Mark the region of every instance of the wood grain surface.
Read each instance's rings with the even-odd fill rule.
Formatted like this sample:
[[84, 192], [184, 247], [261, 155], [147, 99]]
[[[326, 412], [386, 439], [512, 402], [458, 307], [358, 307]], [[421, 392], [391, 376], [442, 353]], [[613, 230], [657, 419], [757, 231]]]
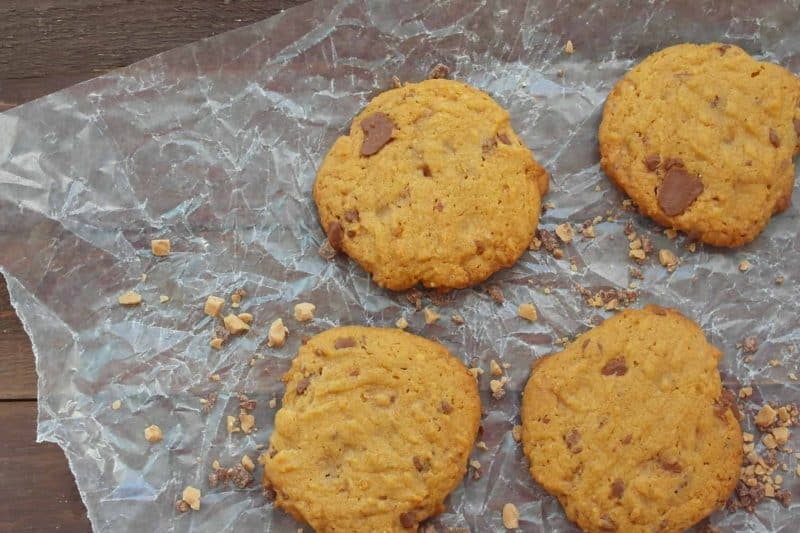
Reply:
[[[261, 20], [307, 0], [11, 0], [1, 0], [0, 9], [0, 112], [39, 97], [169, 49]], [[0, 419], [3, 425], [3, 441], [0, 447], [0, 471], [4, 474], [0, 487], [0, 532], [35, 531], [87, 532], [90, 526], [63, 453], [55, 444], [35, 444], [36, 406], [36, 377], [31, 344], [9, 301], [6, 285], [4, 279], [0, 283]]]

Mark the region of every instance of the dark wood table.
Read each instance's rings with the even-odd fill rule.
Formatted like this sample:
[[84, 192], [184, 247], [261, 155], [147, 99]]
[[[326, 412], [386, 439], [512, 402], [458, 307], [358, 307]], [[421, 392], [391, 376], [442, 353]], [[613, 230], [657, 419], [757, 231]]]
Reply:
[[[307, 0], [3, 0], [0, 4], [0, 112], [4, 110], [163, 51], [263, 19]], [[89, 521], [63, 454], [55, 444], [35, 444], [37, 381], [31, 344], [9, 301], [6, 285], [3, 279], [0, 284], [0, 451], [0, 531], [60, 531], [68, 533], [90, 531]]]

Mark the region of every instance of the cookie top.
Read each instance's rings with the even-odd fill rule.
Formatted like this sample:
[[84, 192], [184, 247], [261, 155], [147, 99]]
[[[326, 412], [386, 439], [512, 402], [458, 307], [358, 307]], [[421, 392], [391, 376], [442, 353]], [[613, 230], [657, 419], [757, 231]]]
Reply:
[[525, 387], [521, 410], [523, 444], [533, 477], [560, 500], [568, 517], [586, 531], [665, 532], [682, 531], [722, 506], [737, 484], [742, 456], [742, 438], [734, 397], [722, 388], [717, 366], [721, 353], [707, 342], [700, 327], [676, 311], [649, 305], [642, 310], [626, 310], [580, 336], [562, 352], [538, 360]]
[[369, 272], [380, 286], [400, 291], [422, 283], [425, 287], [443, 289], [461, 288], [483, 281], [495, 271], [512, 265], [529, 245], [538, 223], [541, 196], [548, 190], [548, 175], [513, 131], [507, 112], [485, 93], [463, 83], [438, 78], [389, 90], [377, 96], [352, 122], [350, 134], [338, 138], [323, 161], [316, 178], [314, 196], [322, 225], [333, 247], [342, 250]]
[[763, 230], [772, 215], [789, 206], [795, 175], [793, 158], [800, 148], [800, 79], [780, 66], [755, 60], [739, 47], [714, 43], [705, 45], [685, 44], [670, 47], [651, 55], [630, 71], [618, 82], [607, 99], [599, 132], [601, 164], [608, 176], [638, 204], [640, 211], [662, 225], [684, 231], [694, 238], [716, 246], [735, 247], [751, 241]]
[[477, 434], [480, 415], [480, 402], [476, 382], [463, 364], [438, 343], [399, 330], [362, 327], [339, 327], [319, 333], [302, 346], [283, 380], [287, 386], [281, 409], [277, 412], [269, 449], [263, 456], [265, 486], [275, 491], [277, 505], [320, 532], [416, 532], [419, 522], [442, 511], [444, 498], [458, 485], [465, 473], [467, 460]]

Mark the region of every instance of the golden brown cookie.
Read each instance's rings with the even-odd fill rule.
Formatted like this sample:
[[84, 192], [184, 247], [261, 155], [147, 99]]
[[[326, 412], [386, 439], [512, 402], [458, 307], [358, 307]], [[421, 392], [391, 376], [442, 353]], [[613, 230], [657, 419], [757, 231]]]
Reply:
[[285, 377], [286, 391], [281, 409], [277, 412], [269, 449], [263, 456], [265, 486], [275, 492], [277, 505], [299, 520], [309, 523], [317, 532], [416, 532], [419, 522], [443, 511], [443, 501], [464, 477], [467, 459], [477, 434], [480, 415], [480, 402], [476, 382], [463, 364], [438, 343], [394, 329], [359, 327], [339, 327], [318, 334], [301, 347]]
[[599, 133], [601, 165], [610, 178], [637, 203], [641, 212], [664, 226], [681, 230], [693, 237], [715, 246], [736, 247], [751, 241], [763, 230], [772, 215], [789, 206], [795, 175], [793, 159], [800, 149], [800, 80], [789, 71], [777, 65], [756, 61], [739, 47], [715, 43], [706, 45], [684, 44], [670, 47], [651, 55], [625, 75], [607, 98]]
[[528, 247], [536, 228], [540, 210], [540, 198], [548, 189], [548, 176], [510, 126], [509, 114], [484, 92], [459, 82], [441, 79], [433, 79], [384, 92], [375, 98], [352, 122], [350, 134], [337, 139], [319, 169], [313, 192], [321, 222], [331, 244], [357, 261], [383, 287], [399, 291], [418, 285], [445, 290], [477, 284], [501, 268], [511, 266]]
[[559, 499], [569, 518], [587, 532], [678, 532], [686, 529], [723, 505], [737, 484], [742, 456], [742, 437], [734, 397], [722, 388], [717, 365], [722, 353], [707, 342], [700, 327], [676, 311], [649, 305], [642, 310], [626, 310], [580, 336], [562, 352], [538, 360], [525, 387], [521, 410], [523, 446], [534, 478]]

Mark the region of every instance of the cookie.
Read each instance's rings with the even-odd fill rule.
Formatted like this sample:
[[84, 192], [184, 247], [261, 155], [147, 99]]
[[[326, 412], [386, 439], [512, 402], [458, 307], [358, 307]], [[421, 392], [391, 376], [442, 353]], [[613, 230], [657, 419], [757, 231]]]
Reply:
[[479, 427], [480, 403], [476, 381], [463, 364], [438, 343], [399, 330], [362, 327], [339, 327], [318, 334], [302, 346], [283, 379], [286, 385], [282, 406], [275, 416], [275, 426], [268, 451], [262, 456], [265, 488], [274, 492], [276, 504], [294, 517], [311, 525], [318, 532], [416, 532], [419, 522], [442, 511], [444, 498], [460, 483]]
[[689, 236], [715, 246], [736, 247], [752, 241], [766, 226], [771, 216], [788, 208], [796, 174], [793, 159], [800, 149], [800, 79], [780, 66], [755, 60], [739, 47], [714, 43], [705, 45], [685, 44], [670, 47], [651, 55], [626, 74], [613, 89], [606, 102], [599, 134], [601, 165], [608, 176], [637, 203], [640, 211], [662, 225], [686, 232]]
[[540, 197], [547, 191], [549, 177], [511, 127], [508, 112], [482, 91], [456, 81], [433, 79], [392, 89], [377, 96], [353, 121], [349, 134], [338, 138], [320, 166], [313, 191], [321, 223], [333, 247], [345, 252], [371, 274], [378, 285], [394, 290], [404, 290], [418, 285], [443, 290], [466, 287], [481, 282], [500, 269], [511, 266], [528, 247], [536, 229], [540, 210]]
[[525, 387], [521, 410], [523, 444], [533, 477], [560, 501], [569, 519], [588, 532], [676, 532], [683, 531], [722, 506], [737, 484], [742, 456], [742, 436], [734, 397], [722, 387], [717, 365], [722, 353], [707, 342], [700, 327], [676, 311], [649, 305], [641, 310], [626, 310], [580, 336], [563, 351], [538, 360]]

